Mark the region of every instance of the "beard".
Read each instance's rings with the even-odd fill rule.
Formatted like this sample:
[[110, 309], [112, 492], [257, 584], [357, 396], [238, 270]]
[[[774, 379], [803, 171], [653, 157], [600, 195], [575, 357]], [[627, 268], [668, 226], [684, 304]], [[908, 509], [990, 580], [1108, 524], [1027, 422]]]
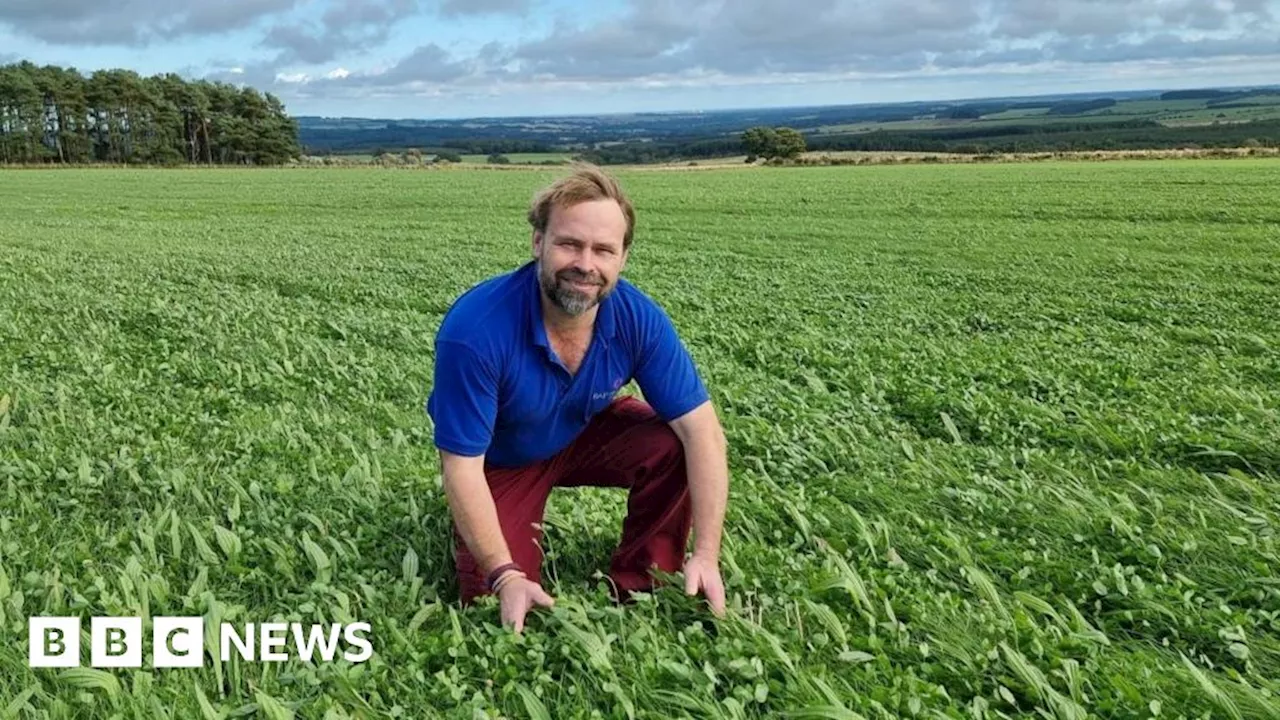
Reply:
[[[576, 317], [586, 312], [609, 296], [612, 290], [601, 276], [581, 273], [571, 268], [560, 271], [554, 275], [539, 262], [538, 267], [539, 282], [544, 294], [557, 307], [568, 315]], [[571, 284], [575, 282], [594, 283], [597, 289], [593, 291], [584, 291]]]

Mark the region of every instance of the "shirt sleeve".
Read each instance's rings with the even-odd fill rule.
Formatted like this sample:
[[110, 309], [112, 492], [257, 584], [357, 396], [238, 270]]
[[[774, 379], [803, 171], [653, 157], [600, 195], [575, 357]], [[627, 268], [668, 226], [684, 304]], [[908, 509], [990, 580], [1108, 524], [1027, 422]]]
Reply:
[[426, 408], [434, 424], [434, 443], [440, 449], [460, 456], [475, 457], [484, 454], [491, 443], [497, 411], [498, 385], [498, 373], [484, 357], [464, 344], [443, 339], [437, 343], [432, 391]]
[[670, 317], [655, 304], [644, 316], [640, 326], [640, 341], [635, 378], [646, 400], [664, 422], [669, 422], [679, 418], [708, 400], [709, 395], [690, 354], [678, 335]]

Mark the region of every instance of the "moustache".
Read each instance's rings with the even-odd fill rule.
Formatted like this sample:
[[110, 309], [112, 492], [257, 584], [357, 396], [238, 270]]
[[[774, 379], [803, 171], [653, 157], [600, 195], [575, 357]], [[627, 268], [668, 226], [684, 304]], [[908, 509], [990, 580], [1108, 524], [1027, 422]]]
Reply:
[[601, 286], [605, 285], [603, 279], [596, 276], [579, 272], [573, 269], [561, 271], [556, 275], [557, 280], [592, 284]]

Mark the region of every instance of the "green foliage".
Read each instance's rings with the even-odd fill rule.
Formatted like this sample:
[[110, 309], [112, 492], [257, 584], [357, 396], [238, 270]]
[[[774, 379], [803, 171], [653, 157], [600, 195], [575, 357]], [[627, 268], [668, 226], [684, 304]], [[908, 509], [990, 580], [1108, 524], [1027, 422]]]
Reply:
[[760, 126], [748, 129], [742, 133], [742, 147], [748, 155], [766, 159], [781, 158], [796, 158], [806, 150], [805, 136], [791, 128], [776, 128]]
[[779, 128], [776, 133], [775, 143], [771, 151], [771, 156], [789, 159], [797, 157], [806, 150], [806, 144], [803, 134], [791, 128]]
[[[546, 518], [546, 580], [557, 608], [534, 612], [522, 638], [501, 631], [494, 604], [459, 609], [450, 553], [450, 521], [422, 405], [430, 388], [432, 340], [447, 304], [475, 282], [526, 260], [522, 208], [554, 171], [397, 173], [378, 171], [36, 172], [0, 186], [0, 632], [0, 716], [21, 718], [813, 717], [874, 718], [1275, 717], [1280, 701], [1280, 494], [1279, 252], [1275, 162], [1224, 161], [639, 172], [623, 175], [642, 219], [627, 277], [664, 304], [700, 365], [727, 429], [733, 480], [722, 565], [731, 613], [719, 622], [676, 584], [627, 607], [612, 607], [600, 582], [626, 509], [624, 493], [591, 488], [553, 493]], [[371, 622], [375, 657], [367, 664], [208, 662], [202, 670], [32, 670], [26, 666], [26, 619], [54, 615], [202, 615], [231, 622]]]
[[300, 156], [297, 125], [274, 95], [221, 83], [189, 82], [171, 73], [146, 78], [128, 70], [99, 70], [86, 77], [74, 70], [25, 62], [0, 67], [0, 159], [0, 163], [29, 163], [52, 162], [67, 164], [99, 162], [174, 165], [180, 163], [278, 165]]
[[777, 131], [771, 127], [758, 126], [748, 129], [742, 133], [742, 146], [747, 154], [754, 156], [769, 158], [772, 150], [776, 144]]

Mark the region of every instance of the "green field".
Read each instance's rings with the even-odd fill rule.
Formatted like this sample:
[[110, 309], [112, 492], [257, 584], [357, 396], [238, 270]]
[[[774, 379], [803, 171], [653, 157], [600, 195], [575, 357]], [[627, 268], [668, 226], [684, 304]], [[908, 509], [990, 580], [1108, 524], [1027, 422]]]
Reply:
[[[566, 163], [570, 161], [575, 153], [510, 153], [505, 155], [512, 164], [530, 164], [537, 165], [545, 162]], [[370, 154], [357, 154], [339, 154], [335, 157], [349, 162], [369, 164], [377, 161], [377, 156]], [[489, 154], [460, 154], [463, 163], [478, 164], [488, 163]], [[427, 155], [428, 160], [435, 156]]]
[[1077, 114], [1049, 115], [1046, 108], [1016, 109], [987, 114], [977, 119], [950, 119], [927, 115], [908, 120], [885, 122], [869, 122], [821, 126], [815, 130], [820, 134], [830, 134], [889, 131], [931, 130], [962, 127], [996, 127], [1035, 124], [1076, 124], [1109, 123], [1127, 120], [1149, 120], [1168, 126], [1210, 125], [1214, 123], [1261, 121], [1280, 119], [1280, 95], [1261, 95], [1239, 101], [1249, 106], [1218, 108], [1208, 106], [1207, 100], [1122, 100], [1112, 107]]
[[[1073, 115], [1047, 115], [1042, 109], [1007, 111], [986, 116], [979, 119], [948, 119], [929, 116], [911, 120], [888, 122], [873, 122], [825, 126], [818, 129], [819, 134], [834, 134], [858, 132], [928, 130], [967, 127], [1009, 127], [1043, 123], [1100, 124], [1140, 118], [1141, 114], [1119, 114], [1111, 115], [1098, 112]], [[1212, 122], [1210, 117], [1204, 124]]]
[[[701, 367], [729, 435], [732, 483], [722, 562], [731, 612], [718, 622], [677, 587], [617, 609], [597, 580], [618, 535], [625, 496], [596, 488], [553, 493], [546, 522], [547, 572], [556, 610], [534, 612], [522, 637], [502, 631], [494, 604], [459, 609], [448, 543], [449, 520], [423, 404], [430, 387], [433, 333], [450, 301], [469, 286], [528, 258], [527, 201], [555, 171], [402, 173], [383, 170], [13, 171], [0, 178], [0, 718], [478, 717], [1129, 718], [1280, 718], [1280, 203], [1280, 163], [1256, 160], [627, 172], [621, 176], [638, 204], [637, 243], [626, 276], [665, 305]], [[87, 617], [205, 615], [211, 622], [372, 622], [375, 657], [365, 664], [213, 662], [199, 669], [74, 671], [27, 668], [27, 619], [66, 614]]]

